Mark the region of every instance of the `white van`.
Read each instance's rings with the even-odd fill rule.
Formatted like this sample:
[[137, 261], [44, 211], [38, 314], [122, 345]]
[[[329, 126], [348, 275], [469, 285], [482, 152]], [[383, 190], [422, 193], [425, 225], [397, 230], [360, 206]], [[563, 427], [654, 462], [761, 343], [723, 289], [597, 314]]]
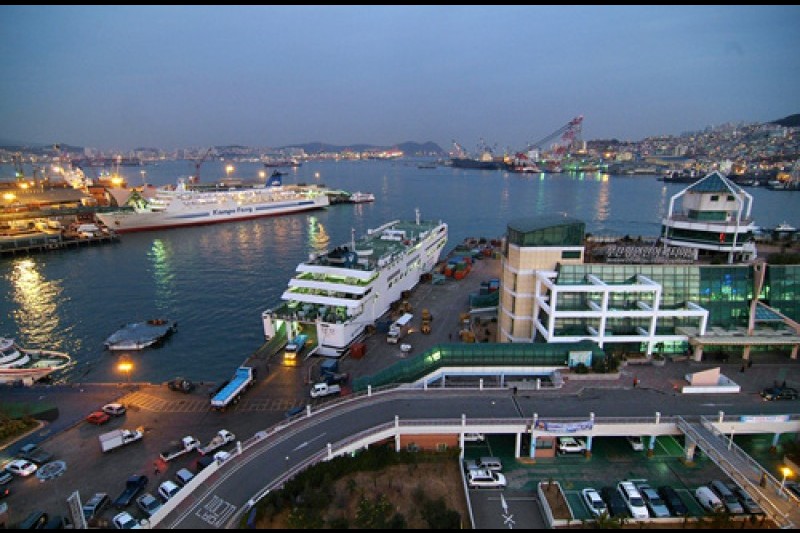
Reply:
[[719, 497], [707, 486], [699, 486], [695, 492], [695, 497], [702, 506], [707, 510], [713, 512], [724, 512], [725, 508]]
[[649, 518], [649, 513], [643, 499], [633, 483], [629, 481], [622, 481], [618, 483], [617, 488], [630, 512], [631, 516], [636, 519], [643, 518]]

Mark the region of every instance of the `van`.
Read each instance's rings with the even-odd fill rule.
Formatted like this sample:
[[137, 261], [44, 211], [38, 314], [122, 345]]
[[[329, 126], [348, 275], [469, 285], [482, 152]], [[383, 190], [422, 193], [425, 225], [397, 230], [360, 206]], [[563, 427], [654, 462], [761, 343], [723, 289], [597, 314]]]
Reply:
[[706, 486], [700, 486], [695, 491], [695, 497], [705, 510], [712, 512], [725, 512], [725, 507], [722, 502], [716, 494], [716, 493]]
[[110, 504], [110, 499], [107, 493], [100, 492], [95, 494], [84, 504], [82, 508], [85, 519], [88, 521], [97, 516]]
[[631, 515], [634, 519], [641, 518], [649, 518], [649, 513], [641, 495], [632, 482], [628, 481], [620, 481], [617, 486], [618, 491], [622, 497]]
[[482, 469], [488, 469], [494, 471], [498, 471], [502, 470], [502, 463], [500, 459], [496, 457], [481, 457], [478, 461], [478, 467]]
[[732, 514], [744, 514], [744, 509], [736, 496], [725, 483], [720, 480], [713, 480], [710, 484], [711, 489], [717, 494], [728, 512]]

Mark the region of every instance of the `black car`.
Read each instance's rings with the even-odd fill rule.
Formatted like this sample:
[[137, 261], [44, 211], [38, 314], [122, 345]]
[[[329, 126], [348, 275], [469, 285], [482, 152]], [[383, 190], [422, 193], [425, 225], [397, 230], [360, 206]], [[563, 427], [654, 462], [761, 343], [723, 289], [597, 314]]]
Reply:
[[17, 457], [28, 460], [37, 464], [38, 466], [48, 462], [53, 458], [54, 455], [40, 448], [35, 444], [27, 444], [21, 448], [17, 454]]
[[628, 508], [619, 492], [614, 487], [607, 486], [600, 489], [600, 494], [607, 506], [610, 516], [615, 517], [630, 517]]
[[192, 392], [195, 388], [195, 384], [191, 381], [187, 379], [181, 378], [175, 378], [168, 383], [169, 390], [185, 393], [187, 394]]
[[769, 387], [762, 390], [761, 395], [763, 399], [768, 401], [779, 400], [785, 400], [783, 399], [792, 400], [797, 399], [800, 395], [796, 389], [789, 387]]
[[675, 489], [669, 486], [661, 486], [658, 490], [659, 495], [660, 495], [673, 515], [678, 516], [686, 516], [688, 513], [688, 508], [682, 500]]
[[147, 476], [143, 475], [134, 475], [127, 478], [125, 489], [113, 502], [114, 507], [121, 510], [128, 506], [138, 494], [140, 492], [145, 488], [148, 482]]

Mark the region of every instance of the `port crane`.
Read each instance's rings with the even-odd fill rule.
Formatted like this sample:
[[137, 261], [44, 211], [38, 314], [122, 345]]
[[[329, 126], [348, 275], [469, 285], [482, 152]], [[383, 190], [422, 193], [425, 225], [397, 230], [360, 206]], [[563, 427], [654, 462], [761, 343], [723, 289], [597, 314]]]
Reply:
[[195, 171], [194, 175], [190, 179], [190, 183], [199, 183], [200, 179], [200, 168], [203, 163], [208, 157], [212, 151], [214, 147], [210, 147], [195, 163]]
[[540, 150], [544, 148], [546, 144], [558, 138], [558, 143], [553, 147], [552, 151], [554, 155], [559, 157], [563, 156], [567, 149], [575, 140], [580, 138], [583, 120], [584, 116], [580, 115], [571, 120], [566, 124], [543, 138], [535, 142], [529, 143], [526, 152], [533, 150]]

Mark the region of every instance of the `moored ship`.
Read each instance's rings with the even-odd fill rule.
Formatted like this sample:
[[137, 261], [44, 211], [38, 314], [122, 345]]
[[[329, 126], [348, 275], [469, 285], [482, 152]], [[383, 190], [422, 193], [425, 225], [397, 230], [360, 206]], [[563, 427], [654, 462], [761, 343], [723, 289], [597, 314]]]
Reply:
[[364, 333], [365, 328], [374, 324], [404, 292], [416, 286], [422, 275], [428, 273], [436, 264], [447, 241], [448, 227], [444, 222], [421, 221], [417, 210], [416, 221], [393, 221], [371, 230], [361, 239], [322, 254], [312, 254], [308, 260], [299, 264], [279, 306], [262, 312], [265, 336], [268, 340], [283, 332], [290, 338], [301, 332], [315, 332], [318, 344], [316, 354], [335, 357], [340, 356]]
[[54, 371], [63, 369], [70, 363], [71, 359], [69, 355], [60, 352], [44, 350], [36, 350], [23, 348], [16, 344], [15, 339], [0, 337], [0, 383], [10, 383], [20, 381], [29, 384], [46, 377]]
[[176, 187], [163, 187], [158, 189], [155, 196], [149, 200], [139, 196], [132, 197], [127, 206], [118, 210], [96, 214], [97, 218], [108, 227], [119, 233], [150, 230], [244, 220], [323, 208], [329, 206], [329, 199], [324, 189], [313, 186], [285, 186], [281, 185], [207, 189], [201, 190], [188, 188], [182, 179]]

